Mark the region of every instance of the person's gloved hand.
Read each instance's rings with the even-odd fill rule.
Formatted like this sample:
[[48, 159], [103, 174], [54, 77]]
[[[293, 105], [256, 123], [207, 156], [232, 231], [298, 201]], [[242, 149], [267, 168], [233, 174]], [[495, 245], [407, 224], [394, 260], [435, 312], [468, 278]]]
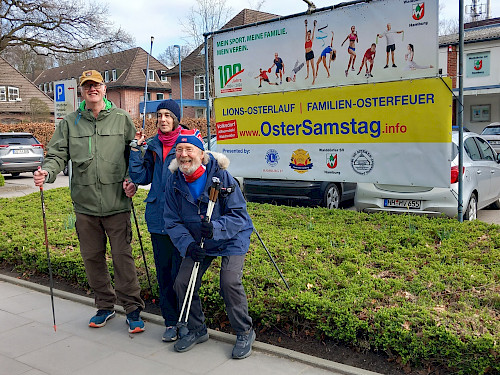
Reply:
[[186, 253], [186, 255], [190, 257], [196, 262], [201, 262], [205, 259], [206, 254], [205, 250], [199, 246], [199, 244], [192, 242], [188, 247]]
[[209, 239], [213, 238], [213, 225], [210, 221], [209, 223], [207, 218], [206, 218], [202, 220], [201, 227], [201, 236], [204, 238]]

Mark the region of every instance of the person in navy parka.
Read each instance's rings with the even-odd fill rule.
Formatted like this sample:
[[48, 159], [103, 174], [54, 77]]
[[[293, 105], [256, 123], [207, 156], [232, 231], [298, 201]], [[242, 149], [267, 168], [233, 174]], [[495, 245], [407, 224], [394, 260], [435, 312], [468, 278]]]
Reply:
[[[200, 263], [187, 325], [189, 332], [180, 338], [174, 346], [176, 351], [183, 352], [191, 349], [194, 345], [208, 340], [208, 334], [200, 299], [198, 293], [203, 275], [216, 257], [221, 257], [220, 282], [220, 293], [224, 301], [230, 322], [237, 335], [237, 339], [231, 355], [236, 359], [247, 358], [251, 353], [251, 348], [255, 338], [255, 332], [252, 327], [252, 320], [248, 313], [247, 299], [242, 283], [243, 265], [250, 243], [250, 237], [253, 231], [253, 225], [246, 209], [246, 202], [234, 178], [226, 171], [229, 161], [223, 154], [206, 152], [198, 130], [194, 129], [189, 131], [182, 130], [176, 145], [176, 159], [171, 162], [170, 168], [173, 172], [166, 184], [164, 219], [167, 232], [183, 258], [179, 272], [174, 285], [179, 305], [183, 303], [194, 263]], [[205, 219], [213, 176], [220, 180], [221, 191], [214, 207], [210, 222]], [[200, 247], [200, 239], [204, 237], [204, 247]]]
[[167, 179], [171, 173], [168, 168], [169, 164], [175, 157], [175, 143], [182, 127], [179, 123], [180, 117], [180, 109], [176, 102], [170, 99], [160, 103], [157, 108], [157, 119], [158, 133], [147, 142], [147, 147], [143, 147], [145, 137], [143, 131], [136, 133], [137, 147], [132, 147], [129, 162], [129, 175], [133, 182], [140, 185], [152, 184], [145, 202], [147, 202], [145, 216], [152, 243], [160, 297], [160, 306], [166, 329], [161, 340], [168, 342], [177, 340], [177, 329], [176, 325], [179, 314], [177, 300], [173, 287], [181, 262], [181, 257], [165, 230], [163, 219], [163, 212], [165, 204], [165, 187]]

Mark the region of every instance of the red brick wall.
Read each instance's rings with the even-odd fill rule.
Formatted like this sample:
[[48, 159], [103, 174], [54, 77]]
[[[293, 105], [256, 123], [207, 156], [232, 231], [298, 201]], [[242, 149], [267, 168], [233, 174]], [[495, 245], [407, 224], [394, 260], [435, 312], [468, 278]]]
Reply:
[[[183, 99], [194, 99], [194, 76], [186, 74], [182, 74], [182, 93]], [[180, 98], [180, 85], [178, 76], [171, 77], [172, 99], [176, 100]], [[190, 118], [195, 118], [195, 109], [190, 107], [183, 107], [183, 117], [185, 118], [189, 117]]]
[[447, 61], [447, 73], [449, 77], [452, 77], [452, 87], [455, 88], [457, 87], [457, 76], [458, 72], [457, 61], [457, 46], [453, 45], [448, 46]]

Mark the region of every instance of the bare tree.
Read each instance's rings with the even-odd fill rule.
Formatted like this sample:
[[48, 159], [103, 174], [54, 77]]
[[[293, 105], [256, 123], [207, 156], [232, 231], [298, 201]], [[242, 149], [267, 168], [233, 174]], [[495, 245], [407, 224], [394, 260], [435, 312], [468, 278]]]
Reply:
[[232, 9], [226, 5], [226, 0], [196, 0], [197, 5], [192, 7], [185, 21], [181, 21], [184, 31], [188, 36], [187, 40], [192, 49], [193, 49], [203, 43], [204, 39], [203, 34], [206, 32], [212, 32], [218, 30], [227, 22], [232, 11]]
[[0, 0], [0, 53], [9, 47], [22, 46], [27, 46], [36, 53], [42, 55], [53, 55], [61, 53], [78, 53], [131, 43], [132, 37], [119, 28], [115, 29], [107, 17], [108, 11], [106, 6], [99, 3], [85, 3], [80, 0]]
[[3, 51], [2, 56], [4, 58], [15, 68], [31, 80], [33, 80], [44, 70], [50, 68], [54, 65], [54, 61], [53, 57], [49, 56], [38, 55], [32, 51], [29, 47], [22, 45], [10, 47]]
[[[176, 47], [172, 46], [168, 46], [158, 57], [160, 61], [170, 68], [178, 64], [179, 60], [179, 51]], [[182, 61], [187, 55], [188, 56], [191, 51], [189, 46], [181, 45], [180, 48], [180, 57]]]

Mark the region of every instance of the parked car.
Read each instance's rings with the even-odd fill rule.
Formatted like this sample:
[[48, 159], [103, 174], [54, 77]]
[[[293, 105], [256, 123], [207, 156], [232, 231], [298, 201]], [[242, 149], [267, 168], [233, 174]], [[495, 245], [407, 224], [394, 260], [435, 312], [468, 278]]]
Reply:
[[7, 133], [0, 133], [0, 173], [5, 174], [9, 173], [13, 176], [17, 176], [21, 173], [26, 172], [34, 172], [43, 163], [44, 153], [43, 146], [31, 133], [15, 132], [9, 132]]
[[485, 127], [481, 133], [481, 136], [488, 141], [494, 150], [498, 153], [500, 152], [500, 122], [495, 122]]
[[[434, 216], [445, 215], [451, 217], [457, 216], [458, 196], [458, 132], [452, 132], [452, 153], [451, 157], [450, 184], [449, 188], [389, 185], [369, 183], [359, 183], [356, 190], [355, 207], [358, 211], [372, 212], [381, 211], [396, 213], [402, 213], [425, 214]], [[463, 166], [463, 192], [464, 220], [473, 220], [477, 219], [477, 210], [490, 205], [496, 209], [500, 209], [500, 158], [485, 139], [474, 133], [468, 132], [463, 135], [464, 143]]]
[[331, 209], [338, 208], [341, 202], [354, 198], [356, 183], [351, 183], [324, 181], [307, 181], [285, 180], [244, 178], [243, 190], [246, 198], [250, 201], [288, 201], [297, 202], [308, 205], [320, 205]]

